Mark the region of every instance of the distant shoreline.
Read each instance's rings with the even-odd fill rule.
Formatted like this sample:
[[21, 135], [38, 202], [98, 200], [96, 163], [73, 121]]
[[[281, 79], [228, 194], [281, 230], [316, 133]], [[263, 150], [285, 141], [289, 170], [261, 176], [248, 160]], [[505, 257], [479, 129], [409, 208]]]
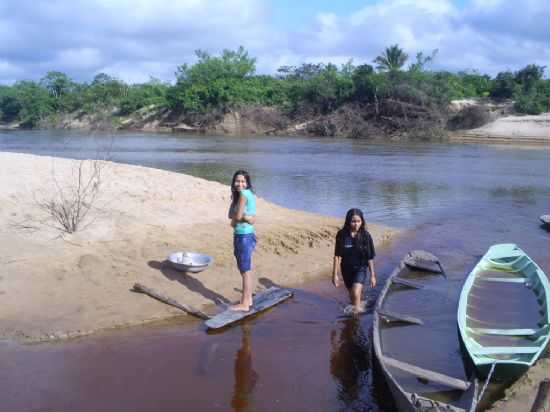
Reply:
[[[103, 131], [107, 132], [126, 131], [212, 135], [230, 135], [263, 136], [267, 135], [282, 136], [323, 137], [322, 132], [318, 136], [311, 132], [324, 123], [332, 121], [341, 124], [343, 119], [331, 117], [315, 119], [278, 128], [273, 126], [273, 118], [268, 122], [263, 116], [269, 115], [257, 109], [253, 116], [249, 111], [230, 111], [217, 121], [202, 128], [192, 127], [184, 123], [164, 124], [154, 117], [145, 122], [140, 122], [129, 119], [124, 127], [116, 127], [109, 122], [95, 123], [92, 118], [78, 120], [67, 118], [54, 125], [50, 125], [28, 130], [52, 130]], [[497, 118], [480, 127], [466, 130], [445, 131], [446, 136], [434, 137], [433, 141], [446, 141], [458, 143], [550, 145], [550, 113], [544, 113], [539, 115], [510, 115]], [[373, 134], [365, 137], [359, 136], [355, 138], [368, 140], [381, 141], [418, 140], [403, 131], [403, 135], [399, 133], [395, 135]], [[10, 124], [0, 124], [0, 131], [26, 130], [19, 128], [17, 123]], [[328, 136], [324, 137], [352, 137], [343, 135]], [[430, 137], [419, 140], [430, 141]], [[269, 116], [276, 116], [272, 111]]]

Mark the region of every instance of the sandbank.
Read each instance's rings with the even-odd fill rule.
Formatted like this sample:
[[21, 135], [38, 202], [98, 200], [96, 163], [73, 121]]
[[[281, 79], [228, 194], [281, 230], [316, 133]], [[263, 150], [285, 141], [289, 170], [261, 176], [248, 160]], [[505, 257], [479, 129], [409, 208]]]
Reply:
[[[240, 280], [232, 252], [232, 230], [226, 217], [230, 196], [229, 186], [182, 174], [110, 162], [101, 162], [101, 182], [97, 196], [81, 230], [71, 234], [60, 232], [38, 202], [55, 198], [61, 188], [74, 188], [80, 161], [58, 158], [0, 152], [0, 263], [3, 269], [0, 278], [0, 340], [35, 342], [82, 336], [101, 330], [134, 325], [181, 316], [182, 312], [144, 295], [129, 291], [135, 282], [139, 282], [179, 301], [207, 311], [215, 311], [215, 301], [236, 301], [239, 296]], [[258, 200], [259, 214], [257, 224], [258, 245], [254, 263], [258, 284], [273, 283], [292, 287], [330, 272], [334, 234], [342, 223], [340, 219], [284, 208], [260, 198]], [[214, 264], [204, 272], [197, 274], [184, 274], [171, 269], [165, 260], [170, 252], [180, 250], [198, 251], [213, 256]], [[377, 246], [389, 241], [398, 231], [388, 227], [369, 225]], [[89, 160], [83, 172], [88, 173]]]
[[550, 144], [550, 113], [544, 113], [539, 115], [511, 115], [499, 118], [481, 127], [465, 131], [452, 132], [449, 140], [459, 142], [501, 143], [522, 144]]

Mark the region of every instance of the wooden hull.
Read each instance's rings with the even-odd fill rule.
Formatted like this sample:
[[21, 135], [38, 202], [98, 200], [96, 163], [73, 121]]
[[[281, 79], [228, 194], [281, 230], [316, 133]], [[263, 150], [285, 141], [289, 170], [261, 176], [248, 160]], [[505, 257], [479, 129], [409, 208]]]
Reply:
[[469, 274], [462, 289], [458, 309], [458, 323], [461, 337], [465, 347], [479, 373], [486, 377], [494, 363], [493, 379], [501, 380], [513, 379], [525, 372], [538, 358], [550, 339], [549, 307], [550, 285], [545, 274], [520, 248], [513, 244], [493, 245]]
[[[402, 275], [411, 271], [408, 265], [409, 260], [405, 257], [388, 278], [377, 300], [373, 325], [373, 344], [376, 361], [385, 378], [398, 410], [402, 412], [412, 412], [445, 411], [454, 412], [475, 411], [477, 390], [477, 381], [470, 382], [445, 375], [434, 371], [421, 368], [396, 358], [398, 354], [394, 354], [390, 357], [385, 351], [384, 335], [383, 331], [387, 322], [401, 322], [421, 328], [425, 328], [424, 323], [411, 316], [395, 313], [384, 306], [388, 297], [394, 289], [406, 287], [418, 289], [421, 287], [413, 285], [421, 282], [404, 281]], [[424, 382], [423, 395], [414, 392], [411, 386], [407, 386], [411, 380]], [[442, 395], [446, 392], [454, 392], [452, 399], [442, 401]], [[439, 394], [435, 388], [443, 388]], [[406, 351], [406, 345], [403, 350]]]

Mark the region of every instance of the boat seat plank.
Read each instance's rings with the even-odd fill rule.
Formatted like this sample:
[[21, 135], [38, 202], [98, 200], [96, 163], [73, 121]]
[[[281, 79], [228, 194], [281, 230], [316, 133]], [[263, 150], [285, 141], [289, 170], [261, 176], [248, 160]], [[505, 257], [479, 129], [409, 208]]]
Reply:
[[417, 366], [385, 356], [384, 355], [382, 360], [384, 364], [409, 373], [421, 378], [459, 390], [465, 391], [470, 387], [470, 382], [455, 378], [433, 371], [421, 368]]
[[540, 348], [537, 345], [532, 347], [490, 347], [476, 348], [472, 348], [472, 353], [475, 355], [500, 355], [529, 354], [533, 354], [539, 351]]
[[424, 288], [424, 285], [418, 282], [413, 281], [404, 279], [402, 278], [395, 277], [391, 280], [393, 284], [397, 284], [411, 288], [416, 289], [420, 289]]
[[[526, 255], [522, 252], [519, 251], [514, 253], [509, 253], [505, 256], [494, 258], [487, 257], [487, 261], [491, 263], [492, 264], [500, 266], [511, 266], [516, 263], [522, 258]], [[502, 259], [507, 259], [506, 261], [502, 261]]]
[[489, 270], [482, 270], [476, 273], [476, 279], [481, 279], [489, 277], [518, 277], [518, 273], [513, 271], [507, 271], [491, 269], [487, 269]]
[[540, 329], [525, 328], [527, 329], [501, 329], [479, 328], [470, 328], [475, 333], [491, 335], [515, 336], [528, 336], [536, 334]]
[[479, 279], [483, 281], [493, 282], [497, 282], [514, 283], [523, 284], [527, 282], [527, 278], [523, 277], [515, 277], [517, 278], [509, 277], [487, 277]]
[[508, 347], [512, 348], [517, 347], [529, 347], [533, 346], [533, 342], [532, 335], [527, 336], [523, 335], [518, 336], [502, 335], [476, 334], [469, 335], [482, 347]]
[[412, 324], [423, 325], [424, 323], [422, 320], [411, 316], [391, 311], [384, 309], [378, 309], [378, 314], [383, 317], [388, 321], [403, 322]]

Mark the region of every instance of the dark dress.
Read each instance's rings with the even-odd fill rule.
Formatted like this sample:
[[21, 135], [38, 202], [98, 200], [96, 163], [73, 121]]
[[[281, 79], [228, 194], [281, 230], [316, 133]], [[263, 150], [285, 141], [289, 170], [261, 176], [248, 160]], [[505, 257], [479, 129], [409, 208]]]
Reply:
[[375, 257], [375, 250], [372, 238], [369, 232], [365, 231], [361, 237], [359, 234], [354, 237], [345, 229], [341, 229], [336, 235], [335, 256], [341, 257], [341, 272], [344, 280], [345, 286], [349, 289], [356, 283], [364, 284], [367, 278], [368, 262]]

